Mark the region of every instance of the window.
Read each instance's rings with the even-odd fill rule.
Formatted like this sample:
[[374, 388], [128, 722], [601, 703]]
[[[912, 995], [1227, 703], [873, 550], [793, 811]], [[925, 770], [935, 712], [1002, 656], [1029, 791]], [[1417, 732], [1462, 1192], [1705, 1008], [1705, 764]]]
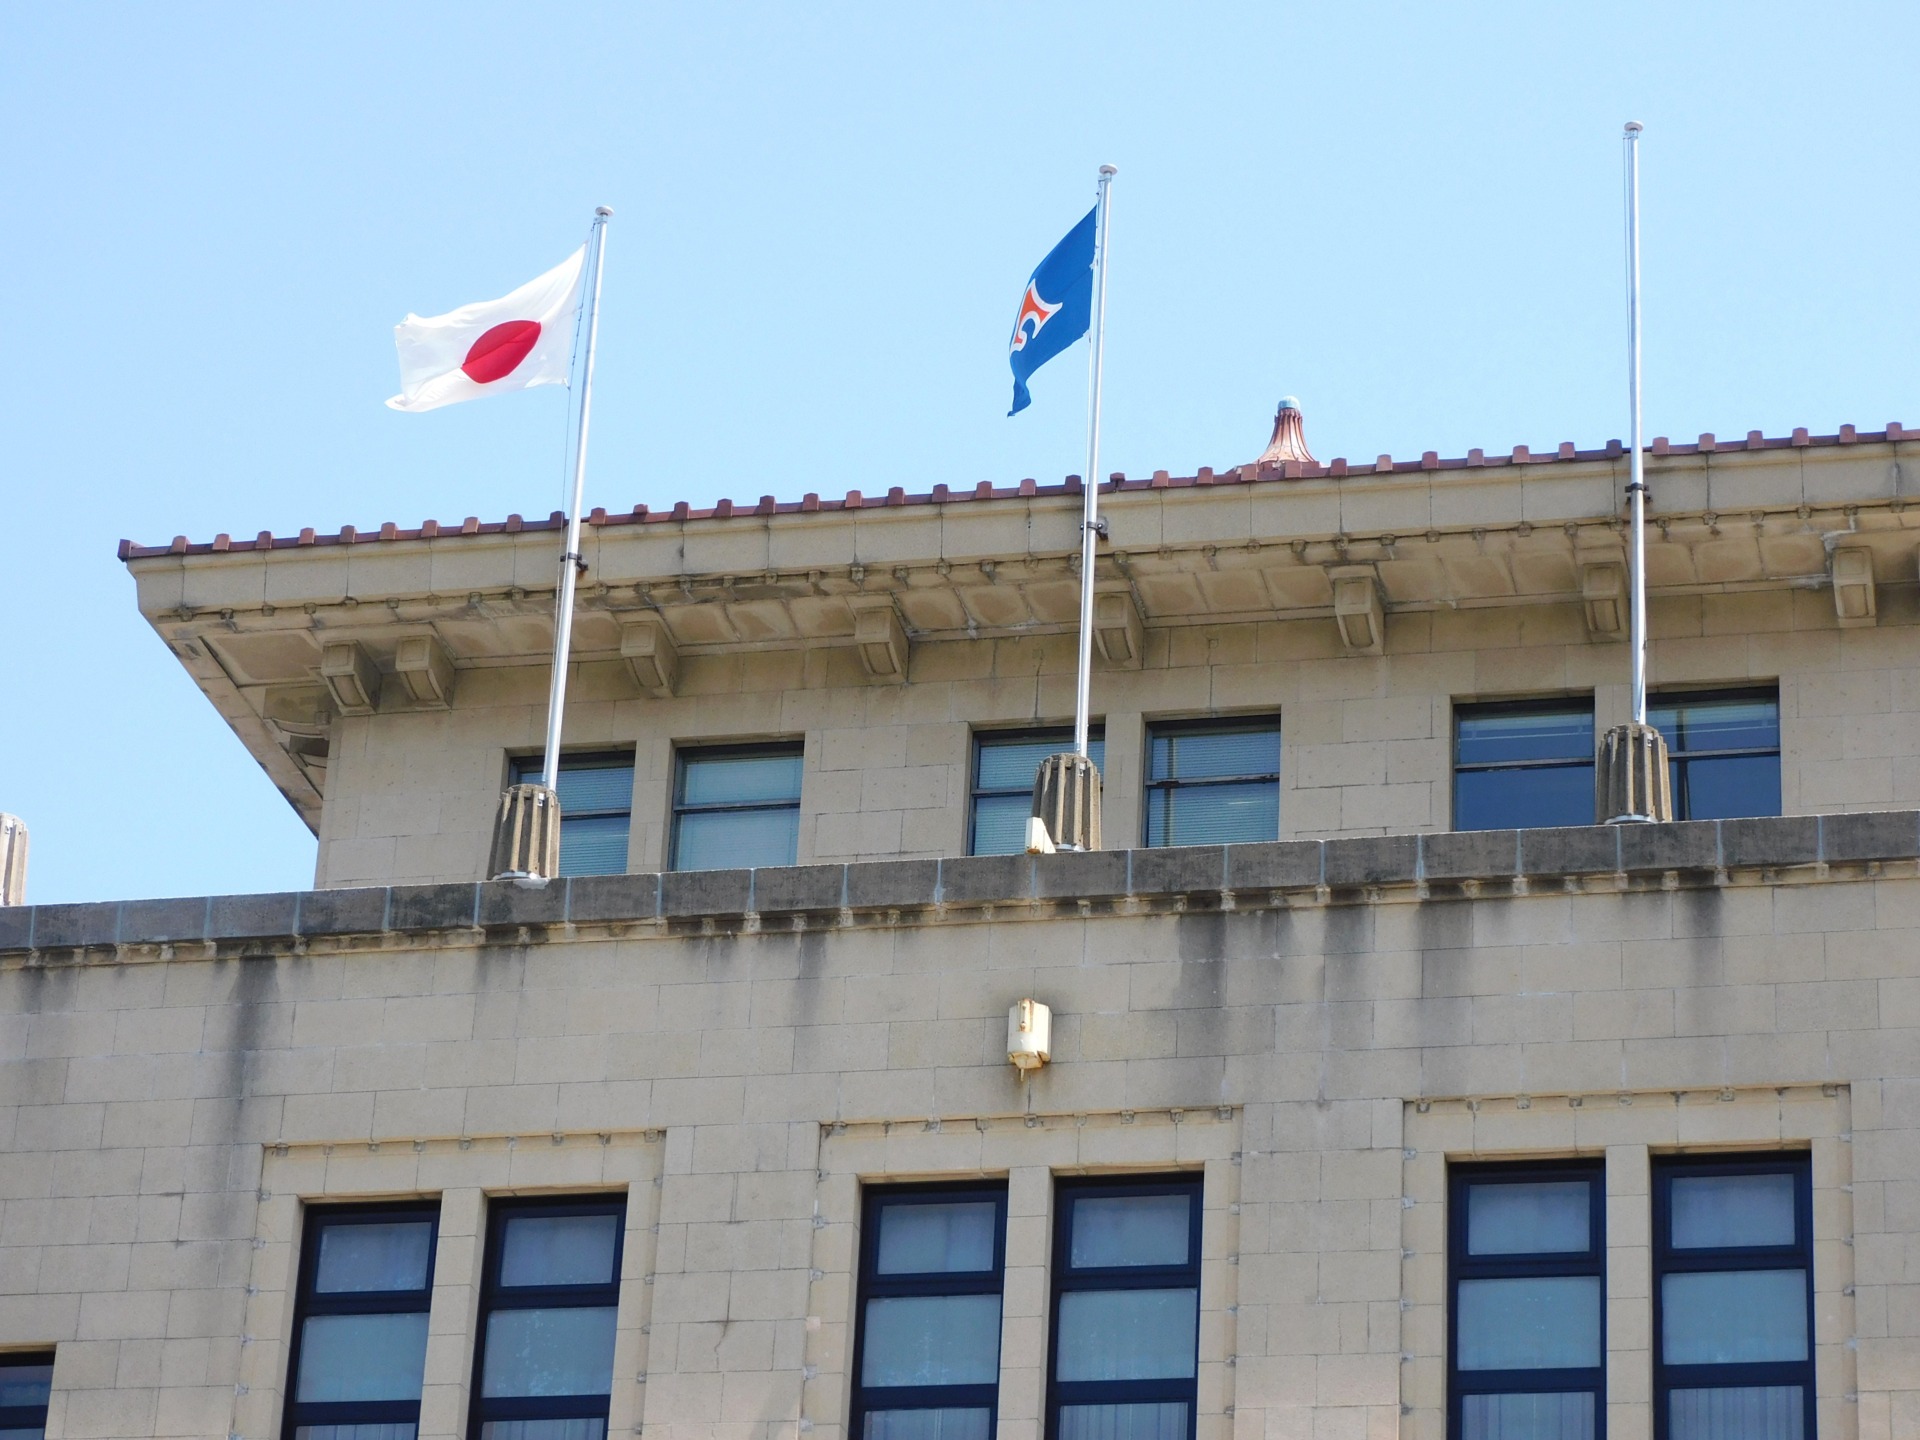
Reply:
[[1453, 828], [1467, 830], [1593, 825], [1595, 821], [1595, 745], [1592, 701], [1588, 699], [1456, 706]]
[[1812, 1440], [1815, 1435], [1810, 1163], [1803, 1155], [1654, 1161], [1655, 1435], [1662, 1440]]
[[311, 1209], [307, 1215], [298, 1282], [284, 1433], [293, 1440], [410, 1440], [418, 1426], [439, 1208], [429, 1205]]
[[[562, 754], [557, 787], [562, 814], [560, 869], [561, 876], [626, 873], [635, 767], [631, 752], [575, 755]], [[545, 758], [534, 756], [513, 761], [513, 783], [539, 783]]]
[[1598, 1161], [1547, 1165], [1462, 1165], [1450, 1174], [1449, 1237], [1449, 1435], [1452, 1440], [1595, 1440], [1604, 1432], [1604, 1252], [1602, 1167]]
[[856, 1440], [989, 1440], [994, 1433], [999, 1366], [1006, 1193], [1004, 1186], [910, 1187], [869, 1190], [865, 1199], [859, 1271], [859, 1322], [855, 1356], [852, 1433]]
[[1171, 1180], [1086, 1181], [1060, 1184], [1056, 1225], [1048, 1402], [1050, 1440], [1188, 1440], [1195, 1434], [1201, 1190], [1198, 1176]]
[[609, 1409], [625, 1204], [619, 1200], [501, 1201], [492, 1206], [484, 1262], [475, 1391], [470, 1428], [472, 1440], [604, 1440]]
[[0, 1354], [0, 1440], [42, 1440], [47, 1422], [54, 1355], [50, 1352]]
[[1778, 691], [1769, 689], [1654, 696], [1649, 703], [1648, 720], [1667, 738], [1675, 820], [1703, 820], [1779, 814], [1781, 810]]
[[[1031, 813], [1033, 785], [1041, 762], [1050, 755], [1074, 750], [1072, 729], [1056, 729], [977, 733], [974, 742], [974, 768], [968, 853], [973, 855], [1018, 854], [1026, 849], [1026, 825]], [[1089, 731], [1089, 756], [1104, 773], [1104, 740], [1097, 726]]]
[[1148, 847], [1271, 841], [1279, 838], [1280, 728], [1274, 719], [1256, 721], [1157, 726], [1150, 731], [1146, 834]]
[[797, 744], [692, 750], [680, 753], [675, 788], [671, 868], [677, 870], [787, 866], [796, 863], [803, 748]]

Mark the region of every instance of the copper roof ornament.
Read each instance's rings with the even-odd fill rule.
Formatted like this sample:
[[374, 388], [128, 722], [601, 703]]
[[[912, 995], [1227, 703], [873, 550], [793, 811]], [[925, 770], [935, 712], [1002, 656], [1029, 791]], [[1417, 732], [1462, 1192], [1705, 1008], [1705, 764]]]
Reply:
[[1280, 400], [1269, 445], [1255, 464], [1262, 466], [1293, 461], [1308, 465], [1317, 463], [1307, 447], [1304, 437], [1302, 412], [1298, 400], [1290, 395]]

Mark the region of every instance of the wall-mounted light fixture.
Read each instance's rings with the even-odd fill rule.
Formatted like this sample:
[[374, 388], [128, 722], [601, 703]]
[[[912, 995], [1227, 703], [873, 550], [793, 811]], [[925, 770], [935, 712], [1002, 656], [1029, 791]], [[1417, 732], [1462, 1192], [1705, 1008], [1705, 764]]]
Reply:
[[1015, 1003], [1010, 1010], [1008, 1020], [1008, 1058], [1024, 1077], [1047, 1064], [1050, 1058], [1051, 1014], [1050, 1007], [1029, 997]]

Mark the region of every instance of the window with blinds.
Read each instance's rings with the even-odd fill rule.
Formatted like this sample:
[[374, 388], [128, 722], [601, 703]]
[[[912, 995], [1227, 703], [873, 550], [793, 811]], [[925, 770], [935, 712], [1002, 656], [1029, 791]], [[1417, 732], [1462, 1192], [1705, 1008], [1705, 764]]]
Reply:
[[670, 869], [681, 870], [791, 866], [797, 861], [803, 746], [791, 744], [707, 748], [681, 751], [677, 762]]
[[990, 1440], [994, 1433], [999, 1374], [1006, 1196], [1005, 1185], [879, 1187], [866, 1193], [859, 1266], [859, 1304], [851, 1433], [859, 1440]]
[[1549, 1164], [1480, 1164], [1455, 1166], [1450, 1176], [1449, 1237], [1449, 1435], [1452, 1440], [1593, 1440], [1604, 1431], [1605, 1271], [1603, 1168], [1598, 1160]]
[[1813, 1440], [1816, 1430], [1813, 1354], [1812, 1215], [1810, 1158], [1805, 1153], [1738, 1157], [1669, 1157], [1653, 1162], [1656, 1434], [1668, 1440]]
[[[975, 735], [968, 853], [975, 855], [1016, 854], [1025, 851], [1027, 821], [1031, 813], [1032, 791], [1038, 768], [1047, 756], [1073, 750], [1073, 731], [1068, 727], [1006, 732], [980, 732]], [[1104, 740], [1097, 726], [1089, 733], [1089, 756], [1105, 774]]]
[[[562, 814], [560, 872], [563, 876], [626, 873], [635, 767], [633, 752], [562, 755], [557, 785]], [[544, 756], [517, 758], [513, 763], [513, 783], [537, 783], [542, 779]]]
[[0, 1355], [0, 1440], [43, 1440], [47, 1423], [54, 1358], [52, 1352], [18, 1352]]
[[1145, 842], [1150, 847], [1271, 841], [1279, 838], [1280, 727], [1277, 718], [1260, 720], [1153, 726], [1149, 733]]
[[425, 1363], [439, 1206], [430, 1204], [313, 1208], [307, 1214], [297, 1290], [284, 1433], [293, 1440], [411, 1440], [417, 1430]]

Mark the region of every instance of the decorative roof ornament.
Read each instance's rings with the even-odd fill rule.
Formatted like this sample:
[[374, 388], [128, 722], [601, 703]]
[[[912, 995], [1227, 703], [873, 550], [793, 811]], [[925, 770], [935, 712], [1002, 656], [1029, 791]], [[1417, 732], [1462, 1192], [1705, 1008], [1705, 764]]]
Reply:
[[1302, 412], [1298, 400], [1290, 395], [1280, 400], [1269, 445], [1256, 463], [1260, 465], [1279, 464], [1289, 461], [1311, 464], [1317, 463], [1308, 449], [1304, 436]]

